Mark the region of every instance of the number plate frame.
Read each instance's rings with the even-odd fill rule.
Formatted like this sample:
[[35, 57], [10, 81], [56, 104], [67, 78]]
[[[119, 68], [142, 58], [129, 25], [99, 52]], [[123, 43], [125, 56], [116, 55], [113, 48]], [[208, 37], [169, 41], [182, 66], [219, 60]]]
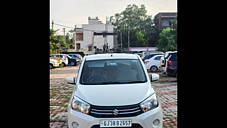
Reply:
[[99, 122], [101, 128], [110, 127], [131, 127], [132, 125], [132, 120], [130, 119], [109, 119], [105, 120], [101, 120], [100, 123]]

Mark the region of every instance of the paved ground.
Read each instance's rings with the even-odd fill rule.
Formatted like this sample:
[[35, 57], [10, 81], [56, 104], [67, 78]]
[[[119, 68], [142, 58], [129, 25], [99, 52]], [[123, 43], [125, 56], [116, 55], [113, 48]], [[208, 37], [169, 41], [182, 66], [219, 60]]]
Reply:
[[[67, 128], [67, 113], [66, 106], [67, 106], [72, 93], [73, 87], [72, 85], [68, 84], [64, 81], [64, 78], [68, 76], [76, 76], [76, 73], [78, 69], [78, 66], [71, 67], [57, 68], [50, 71], [50, 125], [49, 123], [50, 128]], [[176, 78], [171, 77], [167, 77], [163, 75], [161, 75], [159, 82], [155, 82], [154, 81], [153, 86], [156, 91], [158, 96], [159, 96], [163, 110], [164, 116], [164, 123], [163, 121], [164, 128], [176, 128], [177, 126], [177, 83]]]

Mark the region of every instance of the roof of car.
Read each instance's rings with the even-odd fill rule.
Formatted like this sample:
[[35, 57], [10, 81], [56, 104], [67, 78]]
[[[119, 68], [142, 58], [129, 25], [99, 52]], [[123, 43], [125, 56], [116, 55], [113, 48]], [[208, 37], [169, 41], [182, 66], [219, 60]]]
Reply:
[[168, 51], [165, 53], [176, 53], [178, 51]]
[[157, 54], [159, 55], [155, 55], [152, 57], [161, 56], [165, 56], [162, 54]]
[[79, 55], [81, 54], [74, 53], [70, 53], [67, 55]]
[[105, 54], [97, 54], [86, 56], [86, 60], [95, 60], [110, 59], [138, 59], [139, 58], [138, 55], [133, 54], [121, 53], [107, 53]]
[[53, 55], [68, 55], [66, 54], [50, 54]]

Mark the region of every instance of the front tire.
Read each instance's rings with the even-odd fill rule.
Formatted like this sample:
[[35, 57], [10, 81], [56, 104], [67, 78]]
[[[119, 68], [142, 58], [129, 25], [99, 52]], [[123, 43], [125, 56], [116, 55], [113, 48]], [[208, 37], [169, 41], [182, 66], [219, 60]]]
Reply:
[[150, 71], [153, 72], [157, 72], [158, 70], [157, 66], [151, 66]]
[[70, 66], [74, 66], [75, 64], [75, 62], [70, 62]]
[[70, 66], [76, 66], [77, 64], [77, 62], [72, 62], [71, 61]]
[[65, 67], [66, 66], [65, 63], [61, 63], [60, 66], [61, 67]]

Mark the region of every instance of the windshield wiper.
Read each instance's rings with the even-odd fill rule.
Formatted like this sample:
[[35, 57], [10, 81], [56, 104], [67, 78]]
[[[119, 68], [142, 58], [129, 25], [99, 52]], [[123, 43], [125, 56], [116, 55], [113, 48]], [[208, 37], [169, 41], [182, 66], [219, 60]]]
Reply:
[[122, 84], [124, 82], [113, 82], [109, 81], [111, 82], [101, 82], [97, 84]]
[[143, 83], [147, 81], [126, 81], [124, 82], [104, 82], [100, 84], [123, 84], [136, 83]]
[[85, 82], [81, 84], [90, 85], [97, 85], [110, 84], [122, 84], [122, 82], [106, 82], [92, 83], [88, 83]]
[[128, 82], [123, 82], [126, 83], [143, 83], [147, 81], [130, 81]]

